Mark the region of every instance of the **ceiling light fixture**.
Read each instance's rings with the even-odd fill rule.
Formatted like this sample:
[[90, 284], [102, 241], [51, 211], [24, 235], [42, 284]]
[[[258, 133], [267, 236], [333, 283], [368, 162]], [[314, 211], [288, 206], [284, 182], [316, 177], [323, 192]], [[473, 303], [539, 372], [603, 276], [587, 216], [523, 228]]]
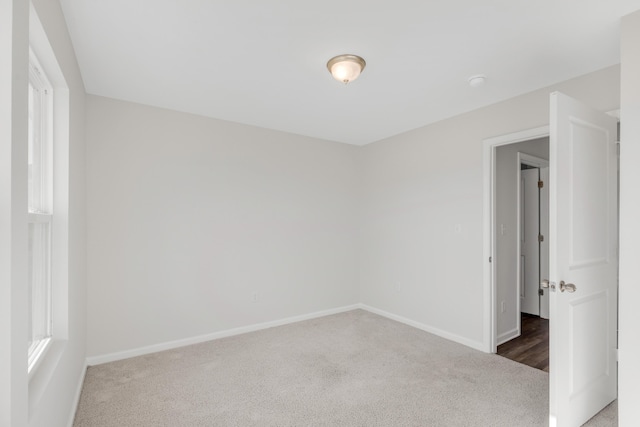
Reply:
[[366, 64], [365, 60], [361, 57], [356, 55], [346, 54], [334, 57], [329, 60], [327, 64], [327, 68], [334, 78], [335, 79], [346, 84], [356, 79], [365, 68]]

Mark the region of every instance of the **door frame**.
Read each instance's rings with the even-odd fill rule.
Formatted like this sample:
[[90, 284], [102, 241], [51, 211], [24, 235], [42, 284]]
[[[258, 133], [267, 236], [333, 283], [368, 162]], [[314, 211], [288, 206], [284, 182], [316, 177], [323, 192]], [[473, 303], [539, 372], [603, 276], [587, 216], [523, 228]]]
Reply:
[[495, 233], [496, 225], [496, 152], [498, 147], [540, 138], [549, 137], [550, 133], [549, 125], [490, 138], [483, 140], [483, 251], [484, 257], [483, 277], [484, 299], [484, 315], [483, 338], [486, 353], [497, 353], [497, 333], [496, 274], [495, 262], [496, 256], [496, 238]]
[[[518, 176], [517, 187], [517, 206], [516, 221], [517, 225], [516, 236], [518, 243], [516, 257], [517, 290], [519, 295], [523, 285], [522, 266], [522, 258], [521, 260], [522, 250], [521, 242], [522, 236], [522, 205], [521, 201], [522, 191], [522, 183], [521, 176]], [[542, 169], [542, 168], [549, 167], [549, 161], [535, 156], [520, 152], [517, 152], [517, 166], [519, 173], [521, 170], [521, 165], [524, 164]], [[518, 296], [516, 306], [516, 311], [519, 315], [521, 311], [521, 298]], [[518, 336], [521, 332], [521, 320], [518, 314], [517, 321]], [[544, 237], [548, 239], [549, 235]], [[541, 206], [539, 202], [538, 207]], [[547, 217], [549, 215], [547, 210]]]
[[[497, 320], [496, 287], [495, 279], [496, 275], [495, 265], [496, 251], [495, 233], [496, 227], [496, 219], [495, 215], [496, 207], [495, 189], [496, 167], [496, 151], [498, 147], [511, 144], [550, 136], [550, 125], [543, 126], [484, 139], [483, 144], [483, 312], [485, 313], [483, 321], [483, 343], [484, 351], [488, 353], [497, 353], [497, 334], [496, 330]], [[605, 112], [611, 116], [616, 117], [620, 123], [620, 109]]]

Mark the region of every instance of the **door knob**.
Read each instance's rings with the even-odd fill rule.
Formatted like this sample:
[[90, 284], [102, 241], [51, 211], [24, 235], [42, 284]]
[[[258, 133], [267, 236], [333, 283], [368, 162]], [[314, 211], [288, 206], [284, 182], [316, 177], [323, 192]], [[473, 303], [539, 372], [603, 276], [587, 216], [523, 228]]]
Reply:
[[550, 283], [549, 280], [545, 279], [543, 280], [542, 280], [540, 284], [542, 288], [548, 288], [550, 287]]
[[566, 291], [570, 293], [572, 293], [576, 291], [576, 287], [574, 284], [568, 283], [563, 282], [565, 281], [560, 281], [559, 286], [559, 287], [562, 293]]

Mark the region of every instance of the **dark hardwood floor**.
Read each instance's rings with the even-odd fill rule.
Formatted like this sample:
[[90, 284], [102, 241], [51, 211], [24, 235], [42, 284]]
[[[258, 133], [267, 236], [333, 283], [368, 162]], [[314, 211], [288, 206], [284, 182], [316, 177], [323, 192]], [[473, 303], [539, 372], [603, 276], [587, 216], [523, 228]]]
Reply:
[[497, 354], [520, 363], [549, 372], [549, 320], [523, 313], [521, 319], [521, 336], [498, 346]]

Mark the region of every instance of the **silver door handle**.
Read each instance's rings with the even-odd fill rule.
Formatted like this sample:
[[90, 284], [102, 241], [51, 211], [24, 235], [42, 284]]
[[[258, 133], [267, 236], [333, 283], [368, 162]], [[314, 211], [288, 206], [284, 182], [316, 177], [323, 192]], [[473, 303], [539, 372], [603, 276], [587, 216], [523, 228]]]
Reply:
[[566, 291], [570, 293], [572, 293], [576, 291], [576, 287], [574, 284], [568, 283], [563, 282], [565, 281], [560, 281], [559, 286], [559, 287], [562, 293]]
[[540, 284], [542, 288], [548, 288], [550, 287], [550, 283], [549, 280], [545, 279], [543, 280], [542, 280]]

